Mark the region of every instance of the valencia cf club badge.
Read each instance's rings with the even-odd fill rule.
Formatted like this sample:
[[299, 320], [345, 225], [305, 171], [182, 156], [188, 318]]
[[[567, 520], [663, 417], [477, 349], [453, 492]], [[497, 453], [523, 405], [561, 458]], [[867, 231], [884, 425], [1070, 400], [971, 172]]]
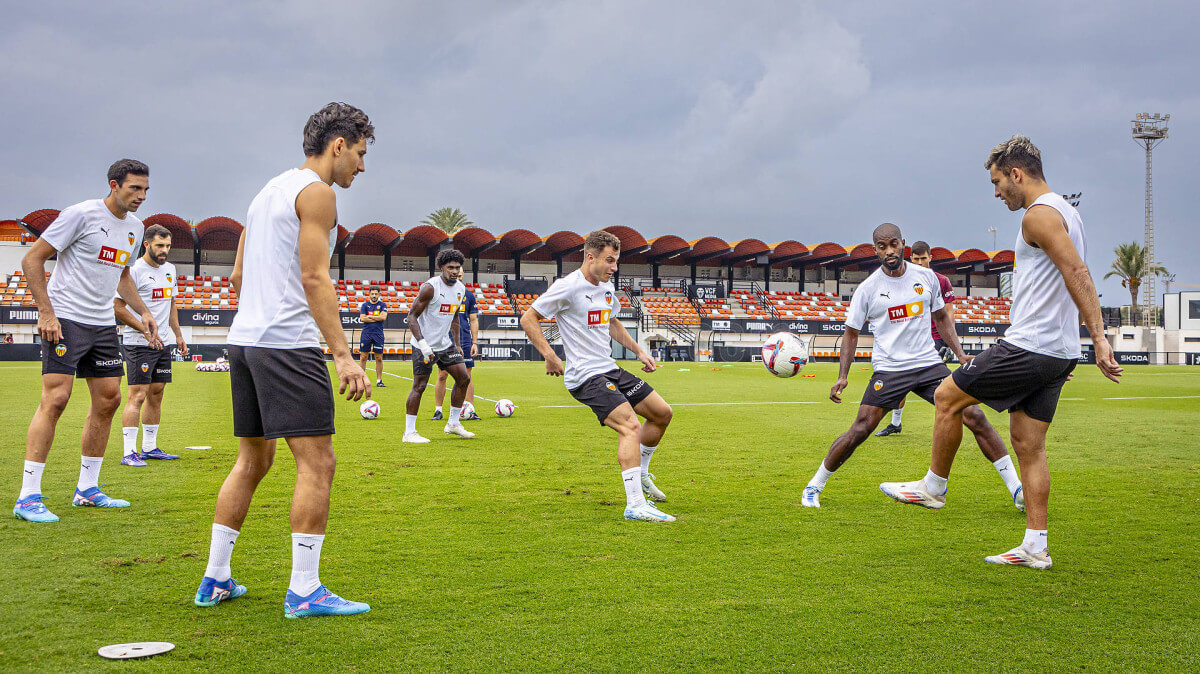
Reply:
[[924, 286], [918, 282], [913, 284], [913, 290], [919, 295], [923, 294], [924, 290]]
[[55, 353], [60, 357], [64, 356], [67, 352], [67, 348], [65, 344], [59, 343], [55, 348]]
[[127, 237], [129, 245], [133, 246], [135, 239], [135, 237], [133, 232], [132, 231], [127, 233]]
[[616, 391], [617, 390], [614, 384], [610, 382], [606, 384], [606, 388], [607, 388], [612, 391]]
[[876, 380], [873, 384], [873, 386], [874, 390], [879, 391], [883, 386], [883, 384], [881, 380]]
[[148, 372], [149, 368], [149, 365], [145, 363], [144, 362], [141, 366], [142, 373], [143, 372], [144, 373]]

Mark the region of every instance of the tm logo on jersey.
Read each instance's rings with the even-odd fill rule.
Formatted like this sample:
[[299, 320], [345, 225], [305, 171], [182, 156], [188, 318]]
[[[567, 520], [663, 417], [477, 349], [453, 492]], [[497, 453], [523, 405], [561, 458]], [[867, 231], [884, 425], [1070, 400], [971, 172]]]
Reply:
[[610, 322], [612, 312], [609, 310], [589, 310], [587, 316], [587, 323], [589, 327], [595, 327], [607, 324]]
[[165, 300], [173, 298], [173, 287], [164, 287], [162, 288], [152, 288], [151, 300]]
[[894, 323], [899, 322], [904, 322], [923, 315], [923, 302], [914, 302], [888, 308], [888, 314], [889, 320]]
[[125, 267], [130, 259], [130, 252], [120, 250], [107, 246], [102, 246], [98, 258], [99, 262], [113, 266]]
[[439, 313], [444, 314], [453, 314], [458, 310], [459, 306], [457, 303], [442, 303], [439, 309]]

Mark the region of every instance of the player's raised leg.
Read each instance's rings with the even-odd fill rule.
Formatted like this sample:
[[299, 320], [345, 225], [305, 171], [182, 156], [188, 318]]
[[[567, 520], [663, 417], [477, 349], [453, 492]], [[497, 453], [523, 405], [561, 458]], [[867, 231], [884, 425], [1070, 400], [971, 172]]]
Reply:
[[66, 374], [48, 373], [42, 376], [42, 391], [40, 402], [28, 427], [22, 485], [14, 509], [14, 516], [27, 521], [41, 523], [58, 521], [58, 517], [49, 511], [43, 503], [41, 480], [48, 455], [54, 439], [56, 425], [69, 401], [75, 377]]
[[124, 500], [111, 498], [99, 489], [99, 475], [111, 427], [112, 419], [121, 402], [120, 377], [88, 377], [87, 382], [91, 400], [82, 435], [82, 451], [80, 475], [72, 502], [73, 506], [112, 508], [128, 507], [130, 503]]
[[475, 437], [474, 433], [465, 429], [461, 422], [461, 414], [471, 377], [464, 363], [460, 362], [445, 368], [454, 380], [454, 384], [451, 394], [451, 405], [449, 419], [444, 429], [445, 433], [469, 439]]
[[802, 494], [802, 506], [820, 508], [819, 496], [834, 473], [851, 457], [856, 448], [868, 438], [878, 425], [886, 412], [884, 408], [871, 405], [861, 404], [856, 417], [849, 429], [835, 439], [817, 471], [807, 485]]
[[655, 476], [649, 472], [649, 464], [673, 417], [673, 411], [669, 404], [655, 391], [634, 406], [634, 411], [646, 420], [641, 425], [639, 440], [640, 456], [641, 484], [644, 494], [655, 501], [666, 501], [666, 496], [654, 483]]
[[979, 402], [959, 389], [952, 378], [947, 378], [938, 387], [935, 394], [935, 416], [933, 432], [933, 457], [929, 471], [923, 478], [907, 482], [887, 482], [880, 485], [880, 490], [897, 501], [939, 510], [945, 503], [949, 472], [961, 442], [963, 433], [963, 411]]
[[247, 588], [231, 578], [231, 556], [257, 486], [270, 470], [274, 460], [277, 440], [267, 440], [261, 437], [241, 437], [239, 441], [238, 454], [233, 468], [222, 485], [218, 494], [210, 542], [210, 549], [207, 566], [194, 600], [197, 606], [208, 607], [245, 594]]
[[321, 549], [324, 541], [329, 509], [329, 497], [336, 465], [331, 436], [287, 437], [288, 444], [296, 460], [297, 474], [291, 513], [292, 543], [292, 574], [285, 600], [285, 617], [290, 618], [335, 615], [352, 615], [369, 611], [369, 605], [344, 599], [328, 590], [320, 581], [319, 572]]

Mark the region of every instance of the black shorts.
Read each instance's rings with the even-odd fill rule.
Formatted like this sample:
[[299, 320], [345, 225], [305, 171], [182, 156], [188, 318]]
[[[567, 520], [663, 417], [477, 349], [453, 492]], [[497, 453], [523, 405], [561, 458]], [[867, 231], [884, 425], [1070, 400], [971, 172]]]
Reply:
[[314, 348], [280, 349], [231, 345], [228, 349], [234, 420], [234, 436], [271, 439], [294, 437], [330, 435], [334, 433], [334, 405], [331, 380], [322, 350]]
[[875, 371], [869, 381], [860, 404], [896, 410], [910, 391], [933, 404], [935, 390], [945, 378], [950, 375], [950, 370], [943, 364], [939, 364], [902, 371]]
[[55, 344], [42, 342], [41, 349], [43, 375], [51, 373], [74, 375], [78, 378], [103, 377], [121, 377], [124, 373], [116, 326], [92, 326], [65, 319], [60, 319], [62, 338]]
[[170, 348], [154, 349], [147, 346], [135, 345], [125, 345], [125, 357], [127, 365], [127, 380], [130, 385], [144, 385], [154, 383], [169, 383], [172, 379], [172, 361]]
[[360, 339], [360, 353], [375, 353], [382, 354], [384, 351], [384, 341], [382, 336], [369, 336], [364, 333]]
[[464, 356], [453, 346], [448, 348], [434, 353], [435, 357], [432, 362], [426, 363], [419, 350], [414, 350], [412, 363], [414, 375], [419, 376], [426, 376], [432, 373], [435, 364], [440, 368], [445, 370], [454, 365], [464, 363]]
[[647, 383], [626, 370], [619, 368], [589, 378], [576, 388], [569, 391], [575, 399], [591, 408], [602, 426], [611, 412], [626, 402], [634, 407], [653, 392], [653, 388]]
[[961, 390], [997, 411], [1021, 411], [1030, 417], [1048, 423], [1052, 422], [1062, 387], [1077, 364], [1076, 359], [1063, 359], [1030, 352], [1000, 340], [953, 373], [954, 382]]

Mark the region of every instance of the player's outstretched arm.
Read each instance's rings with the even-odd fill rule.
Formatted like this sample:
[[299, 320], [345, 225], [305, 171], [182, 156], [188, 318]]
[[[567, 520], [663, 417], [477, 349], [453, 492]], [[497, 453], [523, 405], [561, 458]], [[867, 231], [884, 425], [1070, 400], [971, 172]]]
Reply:
[[296, 210], [300, 220], [299, 237], [299, 256], [302, 284], [310, 311], [332, 355], [339, 382], [339, 394], [345, 393], [348, 400], [358, 400], [371, 394], [370, 382], [362, 369], [354, 360], [341, 325], [336, 294], [329, 273], [329, 234], [336, 221], [335, 197], [332, 188], [324, 183], [316, 182], [303, 189], [296, 200]]
[[846, 326], [840, 347], [839, 372], [839, 378], [830, 391], [830, 399], [837, 404], [842, 402], [841, 394], [848, 385], [848, 374], [854, 359], [860, 334], [859, 330]]
[[432, 285], [428, 283], [423, 283], [418, 294], [411, 307], [406, 320], [407, 326], [413, 337], [412, 344], [420, 350], [425, 361], [430, 362], [434, 356], [433, 352], [424, 338], [420, 328], [418, 319], [427, 308], [435, 293]]
[[648, 372], [654, 372], [657, 368], [657, 364], [654, 358], [642, 349], [638, 343], [633, 339], [624, 326], [614, 314], [610, 319], [609, 324], [609, 328], [610, 336], [620, 344], [635, 353], [638, 359], [643, 365], [643, 371]]
[[48, 295], [45, 267], [45, 262], [59, 252], [43, 238], [38, 238], [22, 259], [22, 269], [28, 288], [39, 311], [38, 330], [41, 340], [56, 344], [61, 338], [61, 325], [56, 317], [53, 307]]
[[543, 357], [546, 363], [546, 375], [562, 376], [564, 372], [563, 364], [541, 331], [540, 322], [546, 318], [531, 307], [522, 316], [520, 323], [528, 339]]
[[1096, 364], [1104, 375], [1114, 382], [1118, 382], [1123, 370], [1119, 365], [1104, 333], [1098, 296], [1088, 268], [1070, 239], [1060, 214], [1049, 206], [1040, 205], [1029, 208], [1022, 220], [1022, 234], [1026, 242], [1043, 250], [1059, 270], [1070, 295], [1075, 303], [1092, 339], [1096, 354]]

